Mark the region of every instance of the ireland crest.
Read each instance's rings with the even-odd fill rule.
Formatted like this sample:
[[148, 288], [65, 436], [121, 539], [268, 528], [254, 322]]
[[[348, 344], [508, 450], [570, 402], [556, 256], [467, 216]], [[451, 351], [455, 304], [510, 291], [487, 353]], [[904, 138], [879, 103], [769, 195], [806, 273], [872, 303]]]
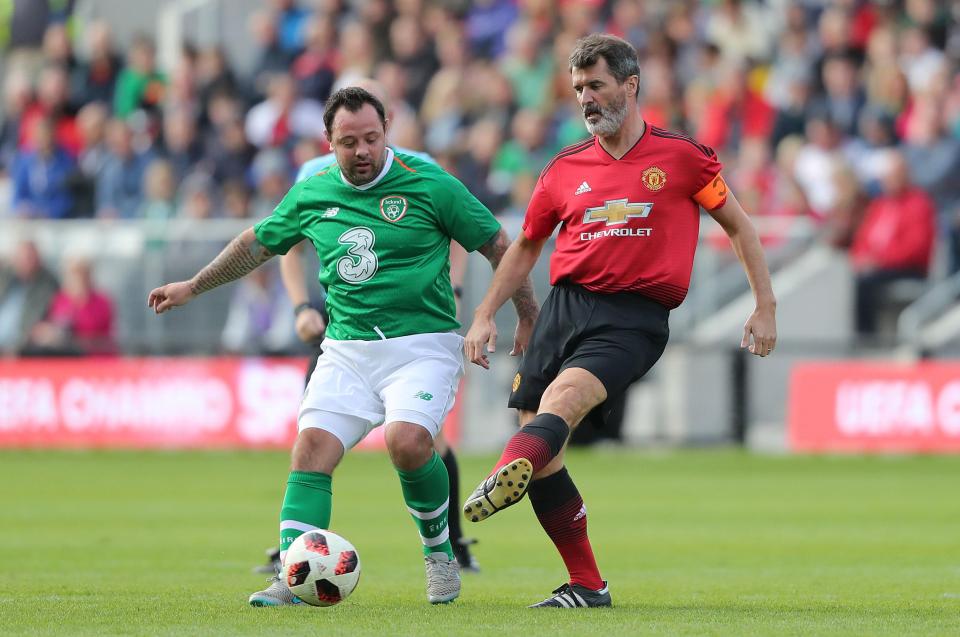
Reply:
[[380, 211], [382, 215], [386, 220], [394, 223], [400, 220], [406, 213], [408, 205], [406, 198], [393, 195], [385, 197], [380, 200]]

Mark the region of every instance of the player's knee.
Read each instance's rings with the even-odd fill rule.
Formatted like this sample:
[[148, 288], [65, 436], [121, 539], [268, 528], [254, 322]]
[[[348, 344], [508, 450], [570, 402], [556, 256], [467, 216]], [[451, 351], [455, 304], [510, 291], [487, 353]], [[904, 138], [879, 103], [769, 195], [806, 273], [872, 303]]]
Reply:
[[430, 434], [424, 427], [411, 423], [391, 423], [385, 433], [386, 444], [393, 464], [396, 468], [407, 471], [411, 471], [420, 467], [431, 457], [434, 451], [433, 440]]
[[343, 445], [338, 438], [328, 431], [316, 428], [306, 428], [299, 433], [291, 455], [291, 469], [297, 471], [311, 471], [332, 474], [343, 455], [344, 451]]
[[602, 401], [602, 397], [592, 388], [581, 383], [566, 381], [559, 381], [550, 385], [545, 392], [541, 400], [540, 411], [544, 411], [558, 415], [569, 423], [576, 423], [594, 407]]

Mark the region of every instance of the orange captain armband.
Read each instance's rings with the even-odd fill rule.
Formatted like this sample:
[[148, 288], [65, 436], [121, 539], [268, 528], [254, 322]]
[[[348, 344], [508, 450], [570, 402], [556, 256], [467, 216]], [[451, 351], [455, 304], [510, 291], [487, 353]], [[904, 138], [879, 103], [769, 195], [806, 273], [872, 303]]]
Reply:
[[728, 188], [722, 176], [718, 173], [715, 177], [708, 182], [702, 189], [693, 196], [693, 199], [706, 210], [711, 211], [721, 207], [726, 201], [728, 193]]

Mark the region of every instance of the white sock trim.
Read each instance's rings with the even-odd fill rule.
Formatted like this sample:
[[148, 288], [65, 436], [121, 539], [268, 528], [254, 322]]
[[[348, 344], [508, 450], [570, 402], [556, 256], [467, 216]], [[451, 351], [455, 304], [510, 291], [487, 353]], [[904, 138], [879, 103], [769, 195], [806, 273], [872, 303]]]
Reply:
[[421, 539], [424, 545], [428, 547], [434, 547], [439, 545], [446, 541], [449, 537], [449, 527], [446, 527], [439, 535], [433, 538], [428, 538], [421, 535]]
[[439, 516], [449, 508], [449, 496], [441, 506], [434, 510], [429, 512], [424, 512], [418, 511], [408, 506], [408, 512], [415, 517], [422, 520], [428, 520], [433, 519]]
[[280, 530], [290, 529], [297, 530], [304, 532], [319, 529], [317, 526], [293, 520], [284, 520], [280, 522]]

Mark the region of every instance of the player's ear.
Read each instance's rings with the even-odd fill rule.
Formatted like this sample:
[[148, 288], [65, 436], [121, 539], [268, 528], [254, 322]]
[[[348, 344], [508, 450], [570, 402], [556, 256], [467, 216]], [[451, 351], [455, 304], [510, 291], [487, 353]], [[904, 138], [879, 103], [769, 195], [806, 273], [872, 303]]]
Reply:
[[389, 119], [385, 119], [384, 122], [384, 133], [386, 134], [388, 131], [392, 122], [393, 121]]
[[639, 92], [640, 79], [638, 75], [632, 75], [625, 79], [625, 82], [628, 94], [638, 98]]

